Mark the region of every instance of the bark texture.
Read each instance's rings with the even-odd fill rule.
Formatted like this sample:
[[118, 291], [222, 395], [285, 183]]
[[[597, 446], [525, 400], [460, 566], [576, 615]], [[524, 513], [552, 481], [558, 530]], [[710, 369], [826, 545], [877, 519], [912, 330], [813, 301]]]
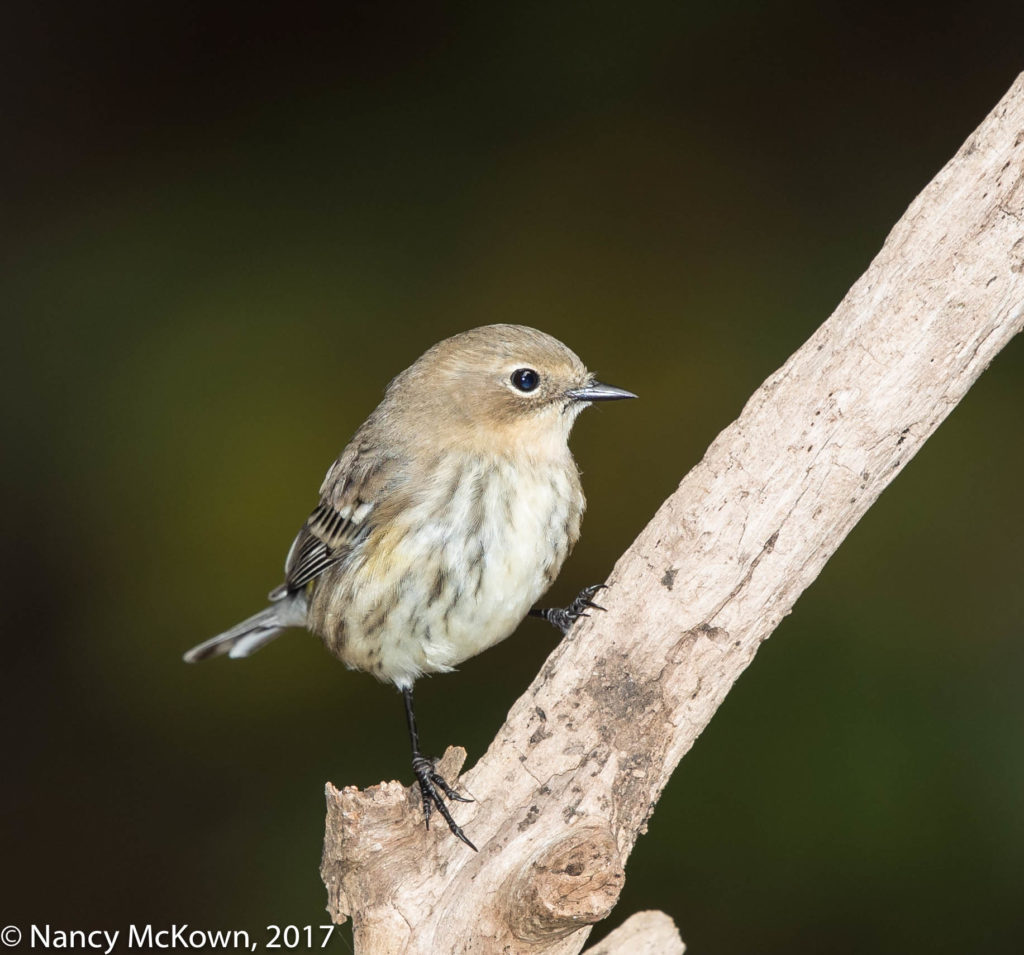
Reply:
[[[327, 830], [322, 871], [334, 920], [354, 917], [356, 948], [360, 954], [504, 952], [567, 955], [581, 951], [592, 924], [608, 916], [622, 887], [624, 863], [672, 772], [757, 651], [871, 504], [907, 463], [1024, 322], [1024, 75], [909, 208], [867, 270], [825, 324], [752, 396], [737, 421], [723, 431], [615, 567], [602, 600], [608, 611], [581, 621], [557, 647], [481, 759], [459, 782], [475, 803], [454, 805], [455, 816], [481, 850], [473, 854], [439, 825], [425, 832], [417, 794], [395, 782], [363, 790], [327, 788]], [[466, 754], [452, 749], [441, 770], [454, 780]], [[594, 952], [644, 951], [609, 939]]]

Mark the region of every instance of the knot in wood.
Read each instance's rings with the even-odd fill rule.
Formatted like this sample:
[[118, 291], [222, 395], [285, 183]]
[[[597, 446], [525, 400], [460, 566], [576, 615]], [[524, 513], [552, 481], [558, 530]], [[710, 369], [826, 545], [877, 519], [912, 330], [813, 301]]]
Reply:
[[575, 828], [564, 838], [544, 848], [522, 869], [511, 877], [508, 896], [510, 908], [509, 921], [513, 933], [525, 942], [559, 939], [586, 925], [596, 923], [607, 916], [617, 901], [624, 882], [624, 872], [619, 851], [610, 831], [604, 827], [585, 826]]

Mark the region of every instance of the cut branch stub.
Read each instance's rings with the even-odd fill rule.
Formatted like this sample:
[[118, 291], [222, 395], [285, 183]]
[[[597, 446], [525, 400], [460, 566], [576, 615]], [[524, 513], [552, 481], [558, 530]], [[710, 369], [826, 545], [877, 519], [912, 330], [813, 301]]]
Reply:
[[508, 922], [515, 936], [525, 941], [534, 942], [561, 938], [584, 926], [596, 923], [606, 917], [614, 906], [624, 883], [625, 876], [617, 845], [608, 827], [576, 826], [563, 838], [544, 848], [508, 880], [502, 893], [508, 900]]
[[[395, 780], [360, 790], [352, 785], [339, 790], [328, 782], [326, 788], [327, 815], [325, 840], [320, 875], [328, 891], [329, 910], [340, 924], [346, 915], [354, 918], [358, 930], [361, 914], [387, 906], [390, 887], [397, 874], [417, 873], [423, 876], [446, 866], [436, 855], [438, 849], [450, 851], [450, 834], [442, 819], [428, 834], [425, 830], [418, 786], [407, 787]], [[456, 781], [468, 754], [462, 747], [450, 747], [438, 764], [438, 771], [447, 779]]]
[[685, 947], [671, 918], [659, 911], [645, 911], [634, 914], [598, 944], [586, 950], [582, 955], [683, 955]]

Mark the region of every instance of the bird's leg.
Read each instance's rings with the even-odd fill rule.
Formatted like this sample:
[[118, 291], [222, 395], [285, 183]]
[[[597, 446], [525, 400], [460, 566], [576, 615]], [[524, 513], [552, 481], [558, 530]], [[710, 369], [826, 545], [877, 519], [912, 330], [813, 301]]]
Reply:
[[448, 798], [463, 802], [473, 801], [456, 793], [443, 777], [435, 771], [434, 760], [424, 757], [419, 750], [419, 741], [413, 706], [413, 698], [411, 686], [402, 689], [412, 750], [412, 767], [421, 791], [426, 826], [429, 830], [430, 817], [434, 808], [438, 810], [447, 823], [452, 833], [472, 849], [478, 851], [454, 820], [438, 789], [439, 788]]
[[578, 618], [590, 615], [585, 612], [589, 609], [605, 610], [590, 599], [601, 589], [606, 589], [606, 584], [596, 584], [584, 588], [571, 603], [567, 608], [550, 608], [546, 609], [536, 608], [530, 610], [529, 615], [543, 618], [559, 630], [565, 636]]

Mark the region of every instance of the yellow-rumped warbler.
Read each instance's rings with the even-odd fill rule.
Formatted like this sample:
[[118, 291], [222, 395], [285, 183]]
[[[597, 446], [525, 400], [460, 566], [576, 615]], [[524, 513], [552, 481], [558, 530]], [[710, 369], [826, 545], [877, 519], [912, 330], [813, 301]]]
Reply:
[[587, 588], [567, 609], [531, 610], [533, 603], [549, 588], [578, 538], [585, 503], [577, 468], [566, 443], [577, 414], [591, 402], [636, 397], [629, 392], [597, 382], [573, 352], [548, 334], [520, 325], [492, 325], [471, 330], [437, 343], [389, 384], [383, 399], [330, 468], [320, 490], [320, 502], [298, 534], [286, 558], [285, 582], [270, 592], [270, 607], [184, 654], [189, 663], [226, 652], [232, 658], [248, 656], [290, 627], [306, 627], [350, 669], [364, 670], [402, 690], [426, 821], [436, 806], [454, 834], [472, 847], [438, 792], [463, 802], [420, 752], [412, 701], [413, 682], [422, 674], [445, 672], [510, 635], [528, 612], [543, 617], [564, 632], [589, 606], [596, 587]]

